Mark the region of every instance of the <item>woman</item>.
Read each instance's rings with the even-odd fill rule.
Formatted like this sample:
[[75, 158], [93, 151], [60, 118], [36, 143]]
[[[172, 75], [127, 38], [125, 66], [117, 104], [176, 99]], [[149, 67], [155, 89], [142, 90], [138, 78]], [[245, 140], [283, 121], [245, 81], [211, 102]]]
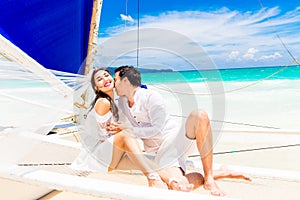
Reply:
[[129, 158], [130, 162], [135, 164], [137, 169], [141, 170], [148, 180], [149, 187], [157, 187], [161, 188], [166, 187], [158, 174], [151, 169], [149, 161], [143, 155], [135, 138], [130, 137], [126, 129], [122, 131], [119, 130], [111, 131], [115, 127], [112, 127], [119, 119], [118, 109], [114, 101], [114, 81], [109, 71], [105, 69], [99, 68], [94, 70], [91, 76], [91, 85], [96, 95], [91, 105], [91, 107], [87, 115], [84, 126], [84, 131], [81, 133], [82, 137], [82, 142], [85, 149], [71, 165], [75, 168], [79, 168], [91, 171], [110, 171], [114, 169], [125, 155]]

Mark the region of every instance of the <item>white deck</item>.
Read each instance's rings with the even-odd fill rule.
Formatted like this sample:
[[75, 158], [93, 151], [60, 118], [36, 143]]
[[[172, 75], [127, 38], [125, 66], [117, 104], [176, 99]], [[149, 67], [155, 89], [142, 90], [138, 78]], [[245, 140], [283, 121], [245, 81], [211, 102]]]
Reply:
[[[93, 199], [95, 196], [103, 198], [122, 199], [150, 199], [163, 199], [162, 196], [183, 198], [194, 199], [213, 199], [202, 187], [190, 193], [164, 191], [151, 188], [148, 188], [146, 180], [139, 172], [133, 171], [105, 173], [80, 173], [71, 169], [66, 165], [42, 165], [45, 164], [71, 163], [79, 151], [80, 147], [73, 136], [60, 138], [55, 135], [47, 136], [32, 149], [30, 153], [19, 161], [19, 164], [37, 164], [37, 166], [16, 166], [8, 168], [2, 168], [1, 179], [1, 186], [6, 186], [10, 189], [12, 185], [20, 192], [13, 193], [9, 193], [11, 199], [20, 199], [20, 193], [29, 199], [37, 198], [45, 194], [54, 189], [64, 192], [58, 194], [50, 199], [66, 199], [71, 196], [76, 199], [76, 193], [79, 193], [78, 197], [85, 197], [85, 199]], [[251, 182], [240, 180], [227, 179], [218, 181], [219, 186], [228, 194], [227, 198], [242, 199], [295, 199], [298, 194], [298, 188], [300, 181], [299, 159], [296, 159], [300, 152], [300, 146], [292, 147], [248, 152], [219, 155], [215, 155], [215, 166], [216, 170], [221, 164], [227, 164], [230, 168], [247, 173], [253, 177], [253, 181]], [[272, 145], [281, 144], [292, 142], [299, 142], [300, 137], [296, 134], [284, 135], [280, 134], [232, 133], [224, 133], [216, 146], [215, 151], [226, 151], [230, 148], [239, 148], [258, 147], [264, 144]], [[201, 171], [201, 164], [198, 158], [192, 158], [189, 163], [193, 163], [193, 168], [189, 171]], [[8, 195], [7, 190], [1, 190], [0, 195]], [[262, 166], [267, 163], [270, 167]], [[288, 155], [279, 157], [287, 153]], [[288, 162], [290, 166], [285, 166]], [[29, 189], [24, 190], [24, 186]], [[37, 137], [38, 141], [42, 138]]]

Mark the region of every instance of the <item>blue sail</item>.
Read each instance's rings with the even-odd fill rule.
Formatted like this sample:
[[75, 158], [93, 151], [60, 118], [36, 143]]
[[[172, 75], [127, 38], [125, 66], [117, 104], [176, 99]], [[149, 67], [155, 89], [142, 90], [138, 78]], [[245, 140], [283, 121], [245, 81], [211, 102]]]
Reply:
[[85, 72], [79, 68], [84, 62], [87, 55], [88, 42], [91, 18], [92, 14], [93, 0], [56, 0], [52, 1], [42, 0], [0, 0], [0, 34], [9, 40], [46, 68], [56, 70], [67, 72], [83, 74]]

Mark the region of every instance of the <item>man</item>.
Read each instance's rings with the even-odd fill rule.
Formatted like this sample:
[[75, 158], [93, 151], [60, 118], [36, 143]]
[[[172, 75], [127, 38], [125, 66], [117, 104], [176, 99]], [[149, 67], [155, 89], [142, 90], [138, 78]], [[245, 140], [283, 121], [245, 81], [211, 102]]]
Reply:
[[[184, 137], [184, 133], [180, 132], [180, 126], [169, 117], [162, 96], [153, 90], [140, 88], [141, 82], [141, 77], [138, 70], [131, 66], [123, 66], [116, 69], [114, 77], [116, 91], [119, 97], [118, 104], [120, 110], [125, 114], [132, 126], [132, 135], [139, 138], [143, 141], [146, 153], [154, 153], [155, 157], [154, 161], [158, 168], [158, 172], [162, 179], [168, 186], [171, 189], [186, 191], [190, 191], [198, 187], [203, 184], [205, 190], [210, 190], [212, 195], [221, 196], [225, 195], [218, 186], [214, 179], [212, 165], [213, 161], [212, 142], [212, 136], [209, 118], [205, 112], [201, 110], [194, 110], [188, 117], [185, 126], [185, 133], [186, 137]], [[200, 154], [204, 172], [204, 184], [202, 174], [198, 173], [185, 174], [185, 152], [179, 151], [188, 149], [188, 140], [196, 140], [197, 147]], [[224, 172], [219, 178], [228, 177]], [[118, 128], [122, 129], [124, 125], [120, 124]], [[248, 179], [242, 175], [238, 178]], [[180, 137], [180, 144], [177, 142]], [[186, 149], [181, 147], [186, 145]], [[230, 177], [235, 177], [230, 174]]]

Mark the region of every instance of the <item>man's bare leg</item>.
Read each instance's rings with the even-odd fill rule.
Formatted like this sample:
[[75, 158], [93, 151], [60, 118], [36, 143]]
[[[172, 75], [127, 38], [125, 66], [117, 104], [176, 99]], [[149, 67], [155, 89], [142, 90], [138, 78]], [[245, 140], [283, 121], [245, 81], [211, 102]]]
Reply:
[[210, 124], [208, 117], [206, 112], [202, 110], [194, 110], [189, 116], [186, 122], [186, 133], [188, 137], [196, 139], [197, 147], [200, 154], [203, 167], [204, 175], [204, 189], [210, 190], [212, 195], [219, 196], [224, 196], [225, 194], [218, 186], [214, 180], [213, 171], [213, 155], [212, 134]]

